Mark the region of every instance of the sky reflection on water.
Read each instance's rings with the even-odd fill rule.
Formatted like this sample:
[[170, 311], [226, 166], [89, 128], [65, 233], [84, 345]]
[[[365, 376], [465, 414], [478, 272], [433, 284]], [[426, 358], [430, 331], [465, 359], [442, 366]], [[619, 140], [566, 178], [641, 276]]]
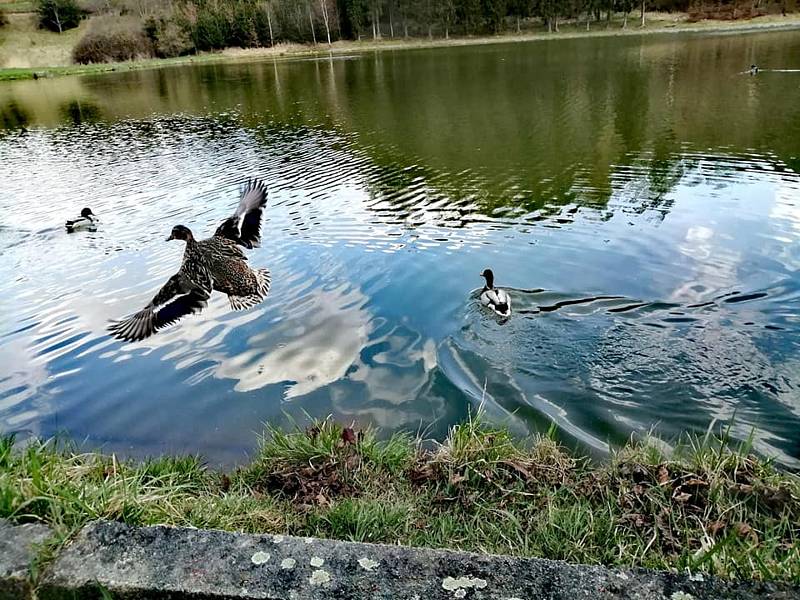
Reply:
[[[346, 61], [231, 65], [40, 82], [35, 101], [26, 85], [0, 87], [6, 131], [0, 134], [3, 224], [0, 228], [0, 429], [45, 436], [64, 430], [77, 440], [136, 455], [173, 451], [201, 452], [213, 462], [240, 462], [264, 423], [326, 415], [439, 436], [483, 401], [490, 416], [507, 423], [520, 435], [556, 424], [565, 441], [597, 451], [654, 427], [668, 439], [735, 418], [734, 436], [744, 439], [755, 426], [757, 448], [789, 466], [800, 466], [800, 323], [800, 213], [797, 136], [799, 87], [794, 79], [738, 79], [733, 73], [752, 52], [790, 66], [800, 42], [777, 33], [770, 37], [597, 40], [376, 55]], [[214, 297], [204, 313], [137, 345], [114, 342], [104, 332], [108, 320], [138, 309], [178, 266], [183, 246], [162, 242], [174, 223], [208, 235], [236, 202], [238, 184], [251, 174], [265, 178], [271, 187], [262, 248], [250, 253], [250, 263], [273, 270], [273, 289], [267, 301], [246, 313], [231, 313], [223, 296]], [[487, 265], [513, 293], [516, 314], [501, 324], [480, 309], [473, 294]], [[87, 204], [103, 219], [98, 233], [66, 236], [60, 224]], [[12, 122], [11, 104], [30, 107], [24, 123]]]

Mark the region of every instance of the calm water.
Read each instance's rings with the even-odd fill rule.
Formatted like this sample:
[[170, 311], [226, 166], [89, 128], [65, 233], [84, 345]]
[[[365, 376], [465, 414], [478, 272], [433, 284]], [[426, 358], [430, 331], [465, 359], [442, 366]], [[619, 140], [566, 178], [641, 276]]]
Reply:
[[[0, 85], [0, 430], [45, 436], [64, 431], [87, 444], [138, 456], [169, 451], [201, 452], [216, 464], [242, 461], [264, 423], [324, 415], [440, 437], [483, 400], [489, 416], [522, 434], [556, 425], [565, 442], [598, 453], [654, 426], [666, 438], [734, 420], [734, 436], [744, 439], [755, 427], [757, 448], [792, 468], [800, 462], [800, 73], [766, 71], [753, 78], [739, 73], [753, 61], [768, 69], [800, 69], [800, 32], [730, 36], [594, 39], [360, 55], [318, 60], [204, 66]], [[183, 245], [163, 241], [175, 223], [209, 235], [236, 203], [239, 183], [250, 174], [264, 177], [271, 187], [263, 247], [250, 254], [251, 264], [273, 270], [273, 290], [266, 302], [248, 312], [230, 313], [225, 297], [216, 295], [206, 311], [140, 344], [123, 344], [105, 335], [107, 321], [141, 308], [179, 264]], [[488, 265], [511, 291], [516, 311], [508, 323], [500, 323], [476, 305], [479, 272]], [[87, 204], [103, 219], [99, 232], [67, 236], [61, 224]]]

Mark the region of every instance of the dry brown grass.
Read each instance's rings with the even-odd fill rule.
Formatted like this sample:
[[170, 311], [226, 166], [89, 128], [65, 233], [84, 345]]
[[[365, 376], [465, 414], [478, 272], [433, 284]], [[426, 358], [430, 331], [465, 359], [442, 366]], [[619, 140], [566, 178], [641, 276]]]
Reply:
[[9, 25], [0, 29], [0, 68], [27, 68], [45, 66], [64, 66], [72, 64], [71, 51], [78, 40], [88, 28], [89, 21], [82, 22], [79, 27], [60, 34], [39, 29], [36, 15], [31, 14], [8, 14]]

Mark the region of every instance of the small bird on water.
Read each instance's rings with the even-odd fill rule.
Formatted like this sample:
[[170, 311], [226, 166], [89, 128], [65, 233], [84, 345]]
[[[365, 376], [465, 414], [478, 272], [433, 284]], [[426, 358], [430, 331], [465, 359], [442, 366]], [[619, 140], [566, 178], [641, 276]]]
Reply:
[[243, 189], [236, 211], [219, 226], [212, 237], [197, 241], [190, 229], [182, 225], [175, 226], [166, 241], [179, 240], [186, 242], [186, 246], [181, 267], [142, 310], [123, 320], [112, 323], [108, 328], [114, 337], [128, 341], [142, 340], [188, 315], [203, 311], [213, 290], [227, 294], [232, 310], [242, 310], [250, 308], [261, 302], [269, 292], [271, 281], [268, 269], [251, 269], [241, 248], [259, 247], [262, 211], [267, 199], [267, 187], [259, 180], [250, 180]]
[[758, 74], [759, 70], [759, 67], [755, 64], [751, 64], [749, 71], [750, 76], [751, 75], [755, 75]]
[[65, 226], [68, 233], [73, 233], [77, 231], [96, 231], [97, 227], [97, 218], [89, 207], [82, 209], [80, 216], [75, 219], [66, 221]]
[[492, 269], [486, 269], [479, 275], [485, 278], [486, 282], [480, 296], [480, 300], [483, 305], [488, 307], [499, 316], [508, 318], [511, 314], [511, 299], [509, 294], [503, 289], [494, 287], [494, 275]]

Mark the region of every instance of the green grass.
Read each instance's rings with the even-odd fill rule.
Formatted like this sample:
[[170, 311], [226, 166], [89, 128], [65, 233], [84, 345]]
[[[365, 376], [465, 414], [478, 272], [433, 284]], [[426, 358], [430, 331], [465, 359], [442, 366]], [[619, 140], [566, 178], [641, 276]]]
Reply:
[[35, 3], [31, 0], [13, 0], [11, 1], [4, 1], [0, 2], [0, 10], [3, 10], [7, 13], [30, 13], [35, 11]]
[[222, 59], [222, 55], [216, 54], [208, 54], [196, 56], [171, 58], [173, 59], [146, 59], [121, 63], [107, 63], [83, 65], [72, 65], [36, 68], [27, 67], [21, 68], [0, 68], [0, 81], [6, 81], [57, 77], [69, 75], [86, 75], [122, 71], [129, 71], [171, 66], [175, 66], [194, 63], [211, 62]]
[[712, 573], [723, 577], [800, 582], [800, 479], [751, 454], [749, 444], [733, 445], [724, 431], [719, 437], [686, 438], [667, 457], [656, 443], [633, 442], [599, 465], [563, 450], [549, 435], [518, 441], [502, 428], [488, 426], [478, 415], [453, 428], [444, 443], [431, 445], [401, 434], [381, 440], [373, 430], [356, 431], [327, 420], [294, 431], [267, 430], [251, 463], [230, 474], [206, 469], [197, 457], [162, 458], [136, 463], [98, 454], [78, 452], [74, 447], [54, 441], [13, 445], [13, 437], [0, 438], [0, 516], [19, 522], [41, 521], [54, 527], [55, 537], [42, 553], [43, 561], [87, 521], [100, 518], [118, 520], [133, 525], [166, 524], [239, 531], [279, 533], [543, 557], [586, 563]]

